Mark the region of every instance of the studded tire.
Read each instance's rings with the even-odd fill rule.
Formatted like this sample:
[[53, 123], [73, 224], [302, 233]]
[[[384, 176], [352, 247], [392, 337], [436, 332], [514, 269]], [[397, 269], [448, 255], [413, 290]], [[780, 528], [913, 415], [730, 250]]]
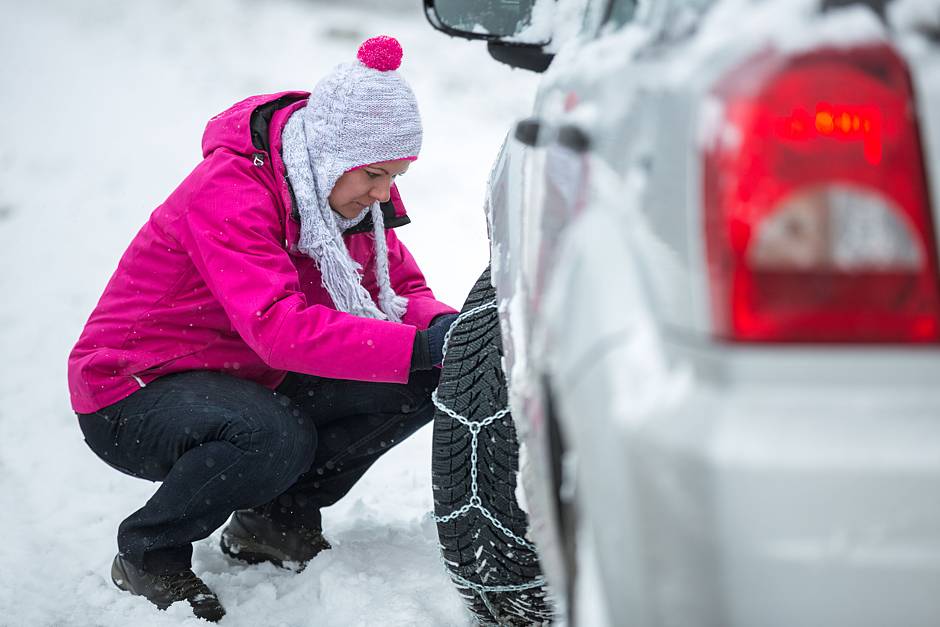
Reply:
[[[432, 475], [434, 503], [438, 534], [445, 563], [458, 590], [479, 622], [486, 625], [529, 625], [551, 622], [552, 609], [535, 550], [526, 537], [529, 519], [516, 500], [519, 448], [511, 415], [507, 414], [480, 429], [476, 439], [477, 494], [480, 507], [466, 507], [473, 502], [474, 439], [470, 427], [438, 408], [434, 421]], [[502, 366], [502, 345], [496, 308], [488, 308], [464, 319], [452, 329], [437, 394], [439, 403], [472, 422], [482, 422], [507, 407], [507, 388]], [[488, 267], [472, 288], [461, 313], [495, 301]], [[498, 523], [486, 516], [481, 507], [486, 509]]]

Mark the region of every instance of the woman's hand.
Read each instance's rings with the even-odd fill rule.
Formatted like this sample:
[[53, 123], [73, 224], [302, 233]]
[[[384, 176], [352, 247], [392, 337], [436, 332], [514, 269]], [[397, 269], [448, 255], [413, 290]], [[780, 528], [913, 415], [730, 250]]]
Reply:
[[434, 318], [429, 328], [425, 330], [420, 330], [416, 333], [413, 348], [411, 363], [411, 370], [428, 370], [441, 364], [443, 360], [443, 349], [445, 335], [459, 314], [444, 314]]

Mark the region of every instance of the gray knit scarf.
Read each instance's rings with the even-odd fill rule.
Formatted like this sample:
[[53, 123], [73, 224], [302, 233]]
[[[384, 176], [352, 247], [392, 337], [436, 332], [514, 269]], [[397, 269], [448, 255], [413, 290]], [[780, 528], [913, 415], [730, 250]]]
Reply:
[[[306, 121], [302, 109], [291, 115], [282, 133], [283, 158], [298, 206], [301, 228], [298, 250], [314, 259], [321, 273], [323, 285], [331, 297], [337, 309], [358, 316], [400, 322], [407, 309], [407, 298], [397, 295], [390, 283], [387, 245], [383, 214], [378, 201], [365, 209], [360, 215], [350, 220], [336, 214], [326, 200], [331, 190], [319, 190], [308, 150]], [[372, 214], [375, 249], [375, 272], [379, 295], [378, 307], [362, 284], [361, 267], [350, 255], [342, 236], [344, 231], [365, 219], [367, 213]]]

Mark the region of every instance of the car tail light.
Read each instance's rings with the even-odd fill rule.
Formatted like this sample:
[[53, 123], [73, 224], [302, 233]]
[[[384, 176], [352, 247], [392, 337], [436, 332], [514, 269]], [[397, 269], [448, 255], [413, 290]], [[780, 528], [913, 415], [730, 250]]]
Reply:
[[904, 62], [886, 45], [861, 48], [822, 50], [796, 56], [760, 55], [728, 75], [712, 93], [721, 103], [724, 124], [705, 154], [705, 236], [715, 332], [722, 338], [737, 341], [778, 342], [937, 342], [940, 332], [936, 250], [911, 82]]

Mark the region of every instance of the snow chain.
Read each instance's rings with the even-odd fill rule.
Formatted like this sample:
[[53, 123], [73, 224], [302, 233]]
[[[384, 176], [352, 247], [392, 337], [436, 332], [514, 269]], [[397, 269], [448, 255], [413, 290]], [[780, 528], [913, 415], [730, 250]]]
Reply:
[[[472, 509], [476, 509], [508, 538], [517, 544], [536, 553], [536, 547], [525, 539], [515, 534], [493, 515], [484, 505], [479, 495], [477, 479], [478, 469], [478, 437], [481, 431], [510, 412], [508, 407], [500, 410], [493, 415], [477, 422], [462, 416], [446, 406], [437, 398], [437, 390], [433, 390], [432, 400], [437, 409], [468, 428], [471, 435], [471, 495], [468, 502], [458, 509], [444, 516], [434, 516], [435, 523], [446, 523], [466, 514]], [[544, 577], [539, 577], [532, 581], [524, 584], [497, 586], [489, 586], [472, 582], [451, 571], [451, 577], [456, 584], [480, 592], [515, 592], [545, 586]], [[447, 348], [453, 329], [464, 320], [489, 309], [497, 309], [497, 304], [494, 300], [462, 313], [456, 318], [444, 336], [443, 356], [446, 361]]]

